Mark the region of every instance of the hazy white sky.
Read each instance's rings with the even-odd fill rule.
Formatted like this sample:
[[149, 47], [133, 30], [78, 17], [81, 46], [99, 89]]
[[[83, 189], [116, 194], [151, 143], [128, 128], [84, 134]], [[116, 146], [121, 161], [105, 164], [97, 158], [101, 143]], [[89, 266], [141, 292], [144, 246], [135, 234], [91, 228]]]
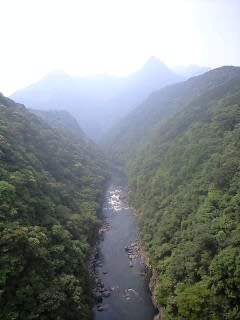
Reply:
[[240, 65], [240, 0], [0, 0], [1, 17], [0, 22], [0, 91], [6, 95], [37, 80], [50, 71], [61, 69], [71, 74], [82, 76], [91, 74], [106, 73], [119, 76], [126, 75], [138, 69], [151, 56], [155, 56], [170, 66], [192, 64], [196, 64], [214, 67], [225, 65]]

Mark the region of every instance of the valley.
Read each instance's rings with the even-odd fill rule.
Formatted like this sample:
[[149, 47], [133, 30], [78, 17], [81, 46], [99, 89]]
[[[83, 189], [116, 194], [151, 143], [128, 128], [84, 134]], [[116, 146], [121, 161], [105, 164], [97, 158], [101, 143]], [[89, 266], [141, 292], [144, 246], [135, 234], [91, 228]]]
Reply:
[[0, 60], [0, 320], [240, 320], [240, 39], [239, 34], [240, 0], [51, 0], [1, 0], [0, 37], [1, 41]]
[[[239, 218], [240, 172], [240, 67], [225, 66], [211, 70], [203, 74], [181, 82], [162, 87], [152, 93], [137, 106], [116, 117], [119, 123], [109, 122], [105, 132], [97, 129], [96, 144], [86, 134], [72, 114], [65, 110], [28, 109], [23, 105], [0, 95], [0, 173], [1, 177], [0, 186], [1, 278], [1, 315], [3, 319], [84, 320], [152, 319], [171, 320], [220, 319], [239, 320], [240, 271], [240, 222]], [[93, 127], [96, 115], [89, 112]], [[148, 289], [150, 272], [153, 276], [150, 282], [152, 293]], [[67, 94], [63, 100], [65, 106], [68, 98]], [[151, 295], [157, 309], [152, 305]], [[140, 84], [136, 92], [142, 90]]]

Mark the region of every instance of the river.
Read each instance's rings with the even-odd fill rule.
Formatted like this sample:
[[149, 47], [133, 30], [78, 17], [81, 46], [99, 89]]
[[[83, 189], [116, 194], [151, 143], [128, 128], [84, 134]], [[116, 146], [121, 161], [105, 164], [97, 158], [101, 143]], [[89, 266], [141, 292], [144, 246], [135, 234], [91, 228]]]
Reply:
[[141, 261], [138, 248], [137, 222], [134, 213], [125, 200], [126, 196], [124, 189], [115, 183], [112, 183], [107, 190], [103, 210], [104, 227], [101, 229], [102, 237], [97, 249], [97, 262], [96, 273], [99, 288], [104, 296], [102, 302], [93, 308], [94, 320], [152, 320], [156, 313], [151, 301], [151, 295], [146, 281], [144, 275], [144, 265]]

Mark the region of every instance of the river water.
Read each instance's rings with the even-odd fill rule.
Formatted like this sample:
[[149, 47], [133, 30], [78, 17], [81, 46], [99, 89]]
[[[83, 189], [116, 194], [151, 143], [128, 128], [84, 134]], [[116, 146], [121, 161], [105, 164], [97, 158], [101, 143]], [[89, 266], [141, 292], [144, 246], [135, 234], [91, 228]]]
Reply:
[[126, 196], [125, 192], [121, 186], [112, 183], [107, 190], [104, 204], [103, 213], [104, 225], [102, 229], [102, 240], [98, 246], [98, 255], [96, 273], [98, 280], [101, 284], [101, 290], [105, 292], [107, 297], [103, 297], [103, 301], [93, 308], [94, 318], [96, 320], [152, 320], [156, 313], [151, 301], [151, 296], [144, 275], [144, 265], [141, 261], [138, 251], [137, 240], [137, 227], [136, 218], [124, 199]]

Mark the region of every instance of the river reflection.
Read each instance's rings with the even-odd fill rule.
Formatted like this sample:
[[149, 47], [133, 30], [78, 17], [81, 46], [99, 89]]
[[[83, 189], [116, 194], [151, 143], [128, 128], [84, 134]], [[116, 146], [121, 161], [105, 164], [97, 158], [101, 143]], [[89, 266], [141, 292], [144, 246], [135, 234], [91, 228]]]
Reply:
[[136, 218], [126, 202], [126, 195], [124, 191], [121, 187], [112, 184], [107, 191], [104, 205], [103, 214], [106, 228], [103, 228], [103, 238], [98, 247], [98, 258], [96, 270], [100, 290], [104, 300], [93, 308], [94, 320], [152, 320], [155, 314], [147, 284], [144, 277], [144, 265], [141, 261], [139, 254], [138, 245]]

